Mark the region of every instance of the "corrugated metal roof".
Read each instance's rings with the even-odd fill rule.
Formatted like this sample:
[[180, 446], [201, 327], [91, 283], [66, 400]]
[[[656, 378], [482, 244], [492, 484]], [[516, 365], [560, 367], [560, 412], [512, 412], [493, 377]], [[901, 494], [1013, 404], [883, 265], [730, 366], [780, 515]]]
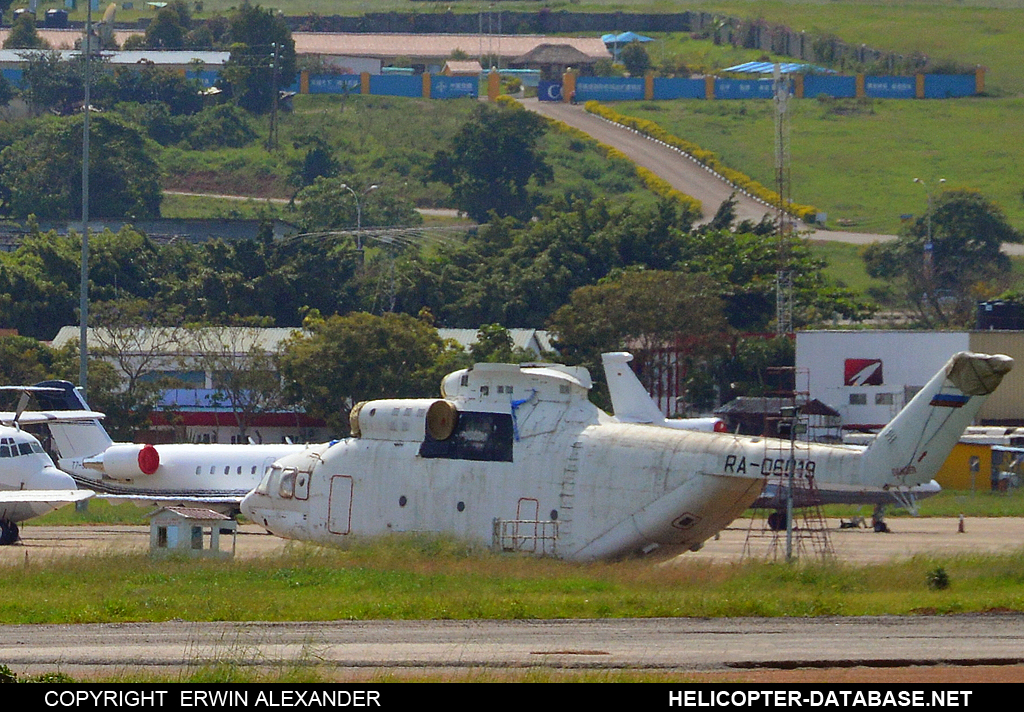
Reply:
[[[145, 61], [164, 66], [186, 66], [197, 60], [209, 65], [219, 66], [228, 60], [230, 52], [196, 51], [167, 51], [142, 50], [138, 51], [103, 51], [102, 57], [115, 65], [124, 65], [135, 64]], [[14, 49], [1, 49], [0, 54], [0, 63], [19, 63], [25, 61], [34, 55], [48, 54], [52, 51], [44, 50]], [[78, 56], [81, 52], [71, 49], [54, 50], [65, 61]]]
[[[552, 347], [549, 334], [546, 330], [513, 328], [508, 330], [513, 342], [513, 348], [519, 348], [532, 351], [540, 355], [540, 351], [552, 351]], [[457, 342], [466, 350], [477, 342], [478, 329], [464, 329], [442, 328], [437, 331], [442, 339], [451, 339]]]
[[[267, 352], [277, 352], [283, 341], [299, 330], [291, 328], [213, 327], [180, 330], [180, 334], [175, 334], [173, 328], [138, 329], [135, 344], [140, 353], [149, 353], [161, 348], [168, 354], [190, 353], [219, 344], [225, 353], [244, 353], [257, 346]], [[549, 332], [537, 329], [514, 328], [509, 330], [514, 347], [531, 350], [537, 353], [553, 350]], [[437, 330], [441, 339], [453, 339], [466, 349], [477, 341], [478, 329], [454, 329], [442, 328]], [[77, 343], [79, 336], [79, 326], [64, 326], [50, 344], [55, 348], [60, 348], [71, 342]], [[87, 330], [87, 337], [90, 348], [96, 348], [102, 344], [112, 342], [109, 334], [91, 327]], [[173, 350], [170, 344], [177, 344]]]
[[[225, 353], [245, 353], [255, 346], [267, 352], [276, 352], [282, 342], [297, 330], [289, 328], [219, 327], [176, 330], [172, 328], [157, 327], [136, 330], [132, 340], [139, 353], [160, 353], [171, 354], [194, 353], [201, 350], [208, 352], [211, 347], [219, 347]], [[60, 348], [70, 342], [77, 342], [79, 338], [79, 326], [66, 326], [61, 328], [52, 342], [53, 348]], [[109, 330], [90, 327], [87, 332], [89, 348], [97, 348], [114, 340]]]
[[612, 44], [628, 44], [634, 41], [641, 42], [641, 43], [654, 41], [653, 38], [641, 35], [631, 31], [629, 31], [619, 34], [606, 34], [601, 37], [602, 42], [607, 45]]
[[[324, 33], [312, 32], [295, 32], [291, 35], [295, 42], [297, 54], [341, 55], [359, 57], [388, 58], [403, 56], [412, 59], [446, 59], [458, 48], [474, 59], [486, 54], [497, 54], [507, 59], [521, 56], [544, 44], [557, 44], [568, 45], [594, 60], [610, 56], [606, 47], [599, 37], [550, 37], [538, 35], [417, 34]], [[38, 28], [38, 33], [54, 50], [73, 49], [84, 33], [78, 29], [52, 29]], [[187, 64], [189, 59], [162, 62], [157, 57], [180, 53], [176, 51], [141, 50], [139, 54], [154, 62], [172, 64]], [[119, 46], [130, 36], [145, 34], [140, 30], [120, 30], [113, 33]], [[227, 55], [221, 52], [184, 51], [201, 59], [205, 55]], [[7, 39], [10, 29], [0, 29], [0, 44]], [[202, 60], [211, 64], [219, 64], [225, 60], [212, 58]], [[10, 50], [23, 53], [27, 50]]]
[[[743, 73], [762, 74], [772, 74], [774, 71], [775, 63], [769, 62], [749, 62], [737, 65], [721, 70], [724, 72]], [[804, 63], [780, 63], [780, 69], [782, 74], [799, 73], [826, 73], [835, 74], [836, 72], [827, 68]]]
[[210, 509], [189, 507], [171, 506], [173, 507], [163, 507], [147, 516], [152, 518], [164, 512], [169, 512], [177, 515], [185, 519], [193, 520], [214, 521], [232, 521], [231, 517], [225, 515]]
[[303, 54], [343, 55], [387, 58], [402, 56], [412, 58], [447, 58], [458, 48], [474, 59], [487, 54], [498, 54], [505, 58], [519, 57], [544, 44], [557, 44], [568, 45], [587, 56], [596, 59], [608, 57], [609, 52], [599, 37], [549, 37], [533, 35], [408, 34], [314, 33], [297, 32], [292, 35], [296, 45], [296, 53]]

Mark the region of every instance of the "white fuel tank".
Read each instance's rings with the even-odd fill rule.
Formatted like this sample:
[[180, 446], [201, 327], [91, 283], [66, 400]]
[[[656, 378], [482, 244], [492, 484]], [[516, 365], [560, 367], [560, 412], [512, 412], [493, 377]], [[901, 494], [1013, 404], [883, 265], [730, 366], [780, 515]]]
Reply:
[[451, 435], [458, 421], [458, 411], [455, 405], [449, 401], [440, 399], [390, 399], [361, 402], [354, 407], [350, 415], [351, 432], [354, 437], [375, 440], [393, 440], [413, 442], [422, 442], [428, 432], [434, 440], [445, 440]]

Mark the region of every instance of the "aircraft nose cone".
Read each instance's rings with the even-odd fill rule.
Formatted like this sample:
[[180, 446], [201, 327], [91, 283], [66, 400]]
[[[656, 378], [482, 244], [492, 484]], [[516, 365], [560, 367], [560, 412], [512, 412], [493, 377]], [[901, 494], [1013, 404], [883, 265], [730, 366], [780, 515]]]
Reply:
[[65, 472], [54, 467], [45, 467], [27, 479], [26, 485], [26, 489], [50, 490], [73, 490], [78, 488], [73, 478]]

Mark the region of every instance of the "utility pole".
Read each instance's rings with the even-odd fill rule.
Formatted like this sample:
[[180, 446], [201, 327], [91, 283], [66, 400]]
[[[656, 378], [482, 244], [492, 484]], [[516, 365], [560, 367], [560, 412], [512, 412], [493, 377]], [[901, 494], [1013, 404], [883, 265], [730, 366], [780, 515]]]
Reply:
[[267, 146], [268, 151], [276, 150], [278, 146], [277, 115], [278, 111], [278, 102], [279, 94], [278, 87], [279, 43], [272, 43], [271, 46], [273, 50], [273, 76], [271, 88], [272, 94], [272, 100], [270, 130]]
[[[928, 185], [920, 178], [914, 178], [913, 182], [920, 184], [925, 187], [927, 198], [926, 231], [926, 241], [924, 245], [923, 264], [923, 272], [926, 284], [930, 295], [932, 291], [933, 259], [933, 254], [934, 248], [932, 236], [932, 226], [933, 198], [932, 192]], [[940, 185], [946, 182], [945, 178], [940, 178], [938, 182]]]
[[90, 160], [89, 151], [91, 96], [90, 86], [91, 82], [92, 27], [91, 0], [86, 0], [87, 8], [86, 30], [83, 45], [85, 53], [84, 66], [83, 142], [82, 175], [82, 235], [80, 289], [80, 340], [79, 344], [80, 356], [79, 384], [83, 397], [87, 397], [88, 351], [88, 287], [89, 269], [88, 265], [89, 253], [89, 172]]
[[789, 129], [789, 108], [790, 92], [789, 79], [782, 74], [780, 64], [776, 63], [774, 67], [775, 149], [775, 175], [778, 198], [777, 215], [778, 258], [776, 293], [776, 336], [783, 336], [792, 332], [792, 273], [788, 268], [788, 251], [785, 244], [791, 230], [788, 209], [790, 184]]

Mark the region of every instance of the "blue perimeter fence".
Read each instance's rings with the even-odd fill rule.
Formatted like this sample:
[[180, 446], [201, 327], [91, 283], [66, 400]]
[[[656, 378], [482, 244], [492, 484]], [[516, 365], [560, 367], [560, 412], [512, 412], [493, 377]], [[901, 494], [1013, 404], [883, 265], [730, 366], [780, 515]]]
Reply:
[[[575, 99], [580, 102], [592, 100], [605, 101], [695, 99], [767, 99], [772, 97], [772, 79], [690, 78], [653, 78], [575, 77]], [[836, 98], [853, 98], [857, 97], [899, 99], [928, 98], [936, 99], [969, 97], [978, 94], [978, 81], [975, 75], [928, 75], [913, 76], [867, 76], [805, 75], [797, 81], [803, 85], [796, 95], [811, 98], [824, 95]], [[430, 75], [314, 75], [302, 73], [287, 90], [298, 93], [319, 94], [367, 94], [442, 99], [480, 96], [481, 77]], [[540, 81], [538, 85], [538, 98], [542, 101], [563, 101], [563, 82]], [[186, 71], [186, 77], [197, 79], [205, 87], [213, 86], [220, 75], [215, 70]], [[22, 70], [18, 68], [2, 69], [3, 76], [15, 86], [22, 86]], [[923, 77], [923, 90], [919, 94], [919, 84]], [[863, 85], [858, 93], [858, 79]]]

